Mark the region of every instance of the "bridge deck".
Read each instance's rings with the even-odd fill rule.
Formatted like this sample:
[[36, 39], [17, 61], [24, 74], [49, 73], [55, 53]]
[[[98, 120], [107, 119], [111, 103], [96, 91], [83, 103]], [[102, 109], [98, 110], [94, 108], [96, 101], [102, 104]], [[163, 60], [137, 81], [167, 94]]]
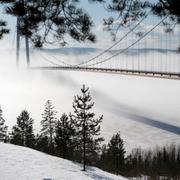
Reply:
[[107, 73], [118, 74], [127, 75], [138, 76], [151, 77], [158, 78], [171, 79], [180, 80], [180, 73], [164, 72], [152, 71], [138, 70], [124, 69], [120, 69], [102, 68], [94, 68], [90, 67], [68, 66], [61, 66], [51, 67], [45, 66], [47, 67], [31, 67], [31, 69], [50, 70], [60, 70], [77, 71], [94, 72], [103, 73]]

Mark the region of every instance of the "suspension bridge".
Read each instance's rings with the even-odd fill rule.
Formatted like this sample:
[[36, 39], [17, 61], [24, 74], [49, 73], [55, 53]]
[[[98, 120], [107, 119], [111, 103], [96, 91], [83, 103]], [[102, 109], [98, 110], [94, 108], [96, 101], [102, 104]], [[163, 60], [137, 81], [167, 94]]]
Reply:
[[[138, 37], [136, 32], [138, 27], [142, 27], [143, 21], [149, 16], [150, 12], [145, 16], [136, 24], [132, 27], [118, 40], [112, 45], [106, 49], [100, 52], [91, 58], [76, 64], [68, 63], [56, 57], [47, 58], [49, 57], [42, 55], [41, 56], [42, 59], [52, 64], [48, 66], [43, 66], [31, 67], [31, 69], [36, 70], [57, 70], [76, 71], [106, 73], [110, 73], [128, 75], [149, 77], [171, 79], [175, 79], [180, 80], [180, 60], [178, 51], [173, 51], [171, 46], [174, 42], [169, 39], [169, 44], [163, 44], [164, 42], [162, 40], [162, 45], [167, 47], [161, 50], [163, 51], [162, 56], [154, 57], [147, 59], [146, 56], [147, 53], [144, 53], [144, 55], [140, 55], [139, 51], [144, 51], [146, 50], [145, 46], [147, 42], [147, 40], [151, 40], [157, 38], [156, 32], [154, 32], [163, 22], [167, 20], [168, 16], [167, 16], [153, 24], [155, 25], [148, 29], [139, 36]], [[124, 48], [114, 51], [113, 50], [114, 47], [118, 47], [123, 41], [127, 41], [128, 37], [130, 39]], [[124, 54], [134, 50], [135, 48], [137, 52], [128, 59], [124, 57]], [[176, 57], [172, 56], [171, 57], [172, 51]], [[171, 35], [167, 35], [168, 37], [173, 36]], [[54, 62], [55, 59], [58, 63]], [[168, 57], [167, 54], [170, 54]]]

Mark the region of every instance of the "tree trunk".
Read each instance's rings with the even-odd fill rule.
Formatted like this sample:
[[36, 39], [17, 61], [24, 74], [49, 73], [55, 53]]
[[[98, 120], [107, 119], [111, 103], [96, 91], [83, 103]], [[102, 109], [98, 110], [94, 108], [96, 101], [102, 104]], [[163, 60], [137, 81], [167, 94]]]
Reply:
[[[83, 103], [83, 118], [84, 122], [83, 123], [83, 152], [84, 150], [83, 155], [83, 160], [84, 158], [83, 167], [83, 171], [86, 171], [86, 122], [85, 113], [86, 115], [85, 109], [86, 105], [84, 101]], [[83, 99], [85, 99], [85, 94], [83, 94]]]
[[53, 141], [52, 143], [53, 139], [52, 141], [53, 132], [52, 128], [51, 119], [49, 120], [50, 122], [49, 121], [50, 127], [50, 152], [52, 155], [53, 148], [52, 150], [53, 146]]
[[86, 171], [86, 138], [85, 125], [85, 118], [84, 120], [84, 124], [83, 127], [84, 125], [83, 130], [83, 171]]

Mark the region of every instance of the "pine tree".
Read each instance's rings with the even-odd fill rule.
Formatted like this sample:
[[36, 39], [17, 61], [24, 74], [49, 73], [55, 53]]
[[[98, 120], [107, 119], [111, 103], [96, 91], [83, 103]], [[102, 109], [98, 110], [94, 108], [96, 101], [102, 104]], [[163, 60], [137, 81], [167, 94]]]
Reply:
[[49, 146], [49, 138], [46, 136], [44, 136], [37, 134], [35, 139], [36, 139], [35, 143], [36, 141], [35, 147], [37, 150], [45, 153], [50, 153]]
[[0, 38], [1, 40], [4, 36], [4, 35], [9, 33], [9, 29], [6, 28], [7, 24], [5, 21], [0, 20]]
[[[177, 166], [176, 167], [180, 167], [180, 146], [178, 147], [178, 149], [177, 149], [177, 159], [176, 162], [177, 162]], [[180, 170], [179, 170], [180, 168], [179, 169], [178, 168], [179, 172], [180, 172]], [[179, 176], [180, 176], [180, 173], [179, 173]]]
[[23, 136], [21, 131], [19, 127], [17, 126], [19, 125], [16, 125], [12, 127], [12, 130], [10, 138], [10, 143], [13, 144], [17, 145], [24, 146], [23, 141]]
[[28, 128], [27, 126], [26, 133], [26, 146], [31, 148], [35, 148], [35, 136], [33, 130], [33, 121], [30, 117]]
[[57, 112], [54, 110], [54, 106], [52, 104], [50, 100], [48, 100], [45, 105], [45, 109], [43, 115], [42, 113], [42, 118], [43, 118], [41, 122], [42, 128], [41, 130], [42, 136], [43, 137], [47, 136], [48, 137], [50, 152], [52, 154], [54, 150], [54, 141], [53, 137], [55, 132], [56, 122], [56, 116]]
[[68, 119], [70, 118], [64, 113], [58, 121], [56, 127], [55, 138], [56, 148], [58, 152], [58, 155], [60, 155], [60, 157], [69, 159], [73, 159], [73, 151], [75, 143], [74, 138], [75, 134], [75, 130], [74, 123], [73, 124], [72, 119]]
[[114, 135], [113, 136], [109, 143], [108, 144], [107, 152], [108, 160], [107, 165], [110, 171], [116, 173], [116, 174], [120, 174], [124, 167], [125, 163], [125, 154], [126, 152], [124, 148], [124, 143], [120, 136], [120, 133], [118, 133]]
[[98, 117], [100, 118], [95, 119], [95, 115], [94, 113], [90, 111], [94, 105], [94, 103], [90, 101], [92, 100], [89, 92], [89, 88], [86, 88], [84, 84], [81, 90], [82, 95], [80, 96], [78, 95], [74, 97], [73, 108], [75, 113], [70, 116], [73, 120], [75, 123], [76, 130], [76, 134], [78, 139], [77, 147], [79, 146], [81, 152], [82, 150], [83, 155], [82, 160], [83, 158], [83, 169], [85, 172], [86, 168], [87, 160], [88, 156], [87, 155], [97, 150], [100, 143], [103, 139], [104, 138], [99, 137], [100, 133], [100, 123], [102, 122], [103, 116]]
[[107, 169], [108, 171], [107, 166], [107, 146], [104, 144], [101, 149], [101, 154], [100, 159], [98, 164], [98, 168], [99, 167], [104, 170], [106, 171]]
[[9, 128], [5, 125], [5, 121], [3, 117], [2, 116], [2, 110], [0, 106], [0, 141], [1, 141], [5, 142], [6, 140], [7, 132], [7, 128]]
[[15, 126], [13, 126], [12, 131], [11, 143], [32, 148], [34, 148], [35, 141], [35, 137], [33, 131], [33, 120], [30, 116], [28, 112], [29, 111], [23, 110], [19, 116], [17, 118], [17, 122]]
[[50, 44], [54, 43], [58, 45], [64, 46], [67, 44], [66, 39], [66, 35], [68, 35], [72, 38], [80, 42], [88, 41], [95, 42], [95, 35], [91, 31], [93, 24], [91, 19], [88, 14], [79, 7], [79, 1], [75, 0], [62, 0], [64, 1], [59, 0], [53, 1], [55, 0], [40, 0], [36, 1], [28, 0], [0, 0], [0, 3], [3, 4], [2, 8], [5, 8], [5, 12], [10, 15], [17, 17], [20, 17], [20, 28], [19, 30], [21, 35], [30, 38], [33, 44], [37, 47], [42, 47], [44, 43], [50, 43]]

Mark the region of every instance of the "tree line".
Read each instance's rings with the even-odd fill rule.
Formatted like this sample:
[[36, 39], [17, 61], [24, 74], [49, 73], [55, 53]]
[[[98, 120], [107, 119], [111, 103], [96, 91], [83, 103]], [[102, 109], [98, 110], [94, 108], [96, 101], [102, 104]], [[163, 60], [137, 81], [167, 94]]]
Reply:
[[[57, 118], [57, 112], [51, 101], [49, 100], [46, 102], [41, 122], [41, 131], [35, 135], [33, 128], [34, 121], [27, 110], [23, 110], [17, 118], [16, 124], [12, 128], [12, 130], [9, 136], [7, 134], [7, 126], [4, 125], [5, 120], [1, 117], [2, 126], [2, 130], [0, 129], [2, 135], [2, 139], [6, 142], [10, 142], [10, 143], [31, 148], [53, 155], [83, 163], [83, 170], [86, 171], [86, 164], [90, 165], [96, 164], [97, 158], [100, 152], [101, 146], [101, 142], [105, 139], [100, 136], [100, 132], [101, 128], [100, 123], [102, 122], [103, 116], [95, 117], [95, 114], [90, 110], [94, 107], [94, 102], [92, 102], [91, 96], [89, 92], [89, 88], [86, 88], [84, 84], [81, 90], [81, 95], [74, 96], [73, 109], [75, 110], [71, 113], [67, 114], [63, 113], [60, 118]], [[0, 115], [2, 115], [2, 111], [0, 111]]]
[[68, 114], [64, 113], [57, 119], [57, 112], [50, 99], [46, 102], [41, 122], [41, 131], [35, 135], [33, 128], [34, 121], [27, 110], [23, 110], [17, 118], [16, 124], [12, 128], [11, 133], [7, 135], [7, 127], [0, 107], [0, 140], [6, 142], [35, 149], [39, 151], [83, 164], [83, 170], [85, 171], [87, 165], [91, 165], [96, 166], [104, 170], [118, 175], [122, 175], [131, 178], [136, 177], [140, 179], [150, 179], [154, 180], [163, 179], [180, 179], [180, 146], [178, 147], [174, 145], [161, 147], [150, 150], [134, 149], [130, 154], [126, 153], [123, 140], [120, 135], [120, 132], [114, 134], [107, 145], [103, 144], [104, 139], [101, 135], [101, 123], [104, 116], [96, 117], [92, 110], [94, 105], [88, 88], [86, 88], [84, 84], [79, 95], [74, 96], [73, 107], [73, 112]]

